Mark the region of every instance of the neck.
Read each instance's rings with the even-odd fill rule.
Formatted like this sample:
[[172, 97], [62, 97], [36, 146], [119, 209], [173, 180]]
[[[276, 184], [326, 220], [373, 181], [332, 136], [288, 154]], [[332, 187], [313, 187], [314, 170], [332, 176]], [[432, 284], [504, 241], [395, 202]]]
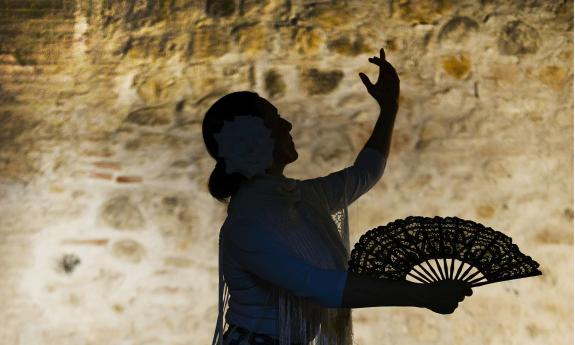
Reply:
[[242, 186], [249, 185], [247, 186], [251, 186], [255, 183], [258, 183], [262, 181], [267, 181], [269, 182], [282, 180], [287, 178], [280, 172], [276, 172], [268, 171], [265, 175], [261, 175], [255, 176], [250, 179], [246, 180], [241, 183]]
[[283, 174], [284, 168], [285, 170], [285, 165], [280, 166], [276, 166], [275, 164], [271, 166], [268, 171], [268, 175], [285, 177]]

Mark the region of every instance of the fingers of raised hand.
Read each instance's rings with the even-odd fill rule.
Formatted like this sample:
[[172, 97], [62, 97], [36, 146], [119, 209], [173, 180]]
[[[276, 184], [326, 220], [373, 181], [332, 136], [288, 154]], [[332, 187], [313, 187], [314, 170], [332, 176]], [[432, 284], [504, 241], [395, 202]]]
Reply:
[[389, 69], [393, 69], [393, 66], [388, 62], [379, 58], [380, 57], [370, 57], [372, 58], [368, 58], [368, 61], [380, 67], [380, 68]]
[[380, 58], [375, 56], [372, 57], [368, 58], [368, 62], [369, 61], [379, 66], [383, 65], [382, 61], [384, 62], [388, 62]]
[[373, 56], [375, 57], [372, 57], [368, 58], [368, 61], [380, 67], [380, 70], [384, 70], [395, 76], [397, 75], [397, 73], [395, 69], [389, 62], [378, 57]]
[[383, 48], [380, 48], [380, 55], [383, 60], [385, 60], [385, 53]]
[[361, 79], [364, 83], [364, 84], [368, 85], [372, 85], [371, 81], [369, 79], [365, 74], [360, 72], [359, 75]]

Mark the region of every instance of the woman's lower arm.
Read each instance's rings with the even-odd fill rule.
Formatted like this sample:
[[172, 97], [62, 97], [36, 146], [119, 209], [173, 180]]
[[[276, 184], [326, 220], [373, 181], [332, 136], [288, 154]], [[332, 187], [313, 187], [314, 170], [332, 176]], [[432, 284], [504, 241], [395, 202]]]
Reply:
[[407, 281], [398, 281], [373, 277], [366, 275], [362, 275], [352, 272], [348, 272], [347, 280], [344, 288], [341, 308], [358, 308], [384, 306], [402, 306], [425, 307], [422, 296], [420, 294], [422, 290], [420, 284]]
[[383, 108], [385, 107], [380, 108], [380, 113], [377, 121], [373, 131], [365, 146], [370, 147], [379, 151], [387, 158], [389, 153], [392, 135], [395, 119], [397, 112], [397, 106], [391, 106]]

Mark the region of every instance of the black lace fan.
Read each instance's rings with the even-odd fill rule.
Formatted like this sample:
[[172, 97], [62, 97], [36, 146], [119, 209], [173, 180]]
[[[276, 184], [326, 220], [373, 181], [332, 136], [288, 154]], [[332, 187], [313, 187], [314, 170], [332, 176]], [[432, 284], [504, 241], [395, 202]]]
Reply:
[[512, 243], [512, 239], [504, 234], [475, 222], [454, 217], [433, 217], [410, 216], [370, 230], [361, 236], [351, 252], [349, 263], [349, 270], [355, 273], [396, 280], [407, 280], [423, 283], [427, 283], [447, 279], [465, 281], [472, 287], [509, 280], [535, 276], [543, 274], [536, 268], [540, 265], [530, 257], [520, 252], [518, 246]]

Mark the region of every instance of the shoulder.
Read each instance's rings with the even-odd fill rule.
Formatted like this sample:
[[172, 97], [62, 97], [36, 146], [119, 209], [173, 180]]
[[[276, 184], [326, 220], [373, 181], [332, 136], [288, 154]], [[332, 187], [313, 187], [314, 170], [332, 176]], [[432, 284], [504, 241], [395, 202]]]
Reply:
[[246, 251], [257, 251], [263, 249], [265, 243], [271, 241], [271, 235], [268, 226], [261, 220], [254, 217], [244, 217], [229, 218], [226, 222], [225, 226], [222, 230], [227, 241], [237, 248]]
[[301, 200], [305, 202], [308, 207], [319, 208], [328, 213], [328, 202], [326, 194], [324, 188], [323, 184], [325, 184], [326, 177], [317, 177], [297, 181], [301, 191]]

